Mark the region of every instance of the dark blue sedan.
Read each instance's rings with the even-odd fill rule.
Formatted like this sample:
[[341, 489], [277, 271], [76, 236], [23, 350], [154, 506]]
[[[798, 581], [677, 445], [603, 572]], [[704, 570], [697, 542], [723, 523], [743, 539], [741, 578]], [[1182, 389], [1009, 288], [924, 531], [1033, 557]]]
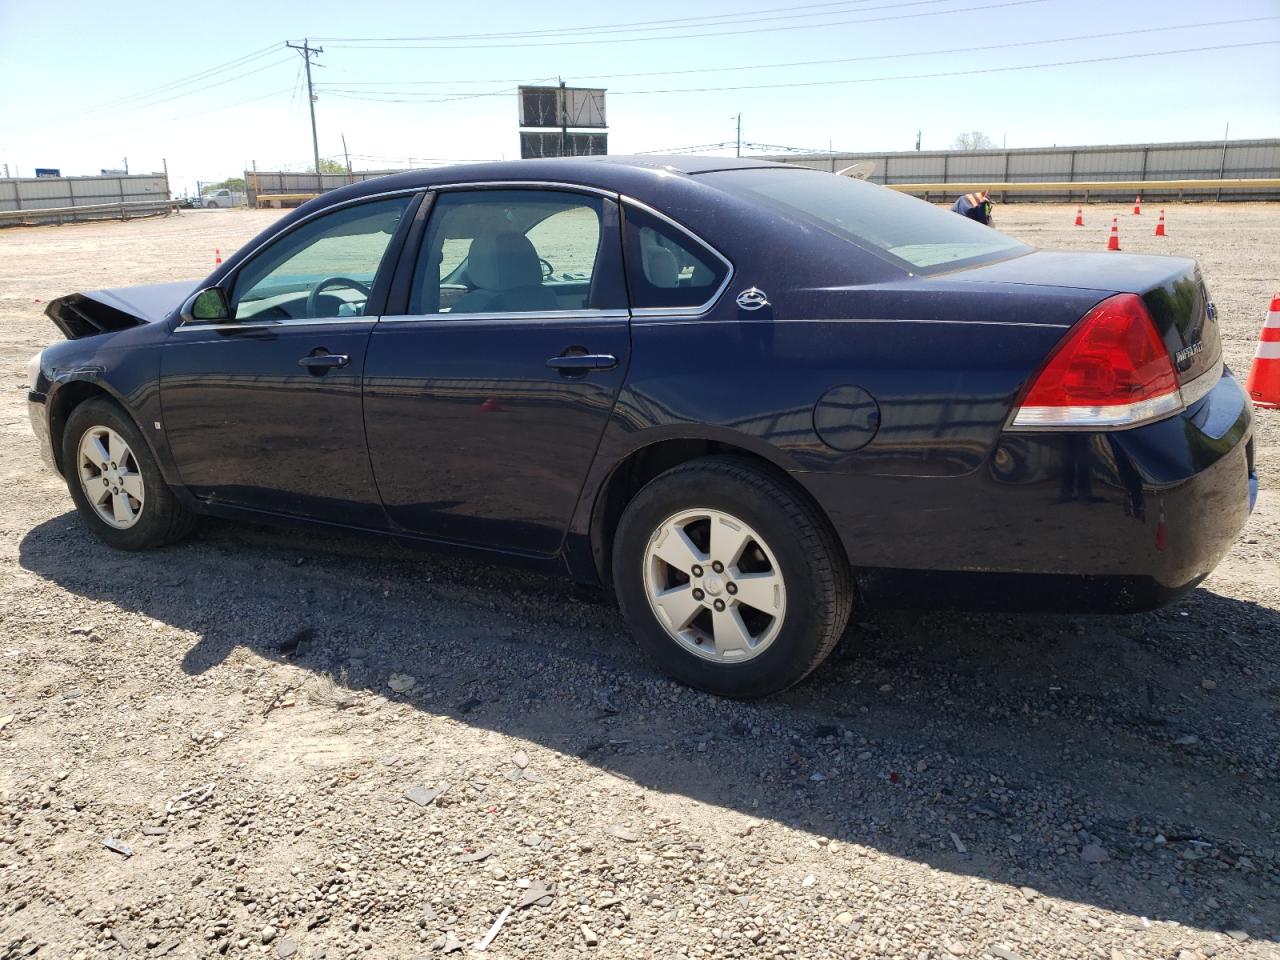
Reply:
[[816, 667], [840, 638], [855, 602], [1132, 612], [1168, 602], [1201, 581], [1234, 541], [1256, 497], [1250, 404], [1222, 362], [1218, 323], [1194, 260], [1038, 251], [975, 222], [872, 184], [796, 167], [717, 159], [618, 157], [500, 163], [407, 173], [342, 188], [305, 204], [254, 239], [204, 281], [71, 294], [50, 303], [48, 314], [68, 337], [31, 361], [31, 422], [89, 529], [113, 547], [138, 550], [179, 540], [202, 514], [340, 527], [521, 561], [612, 586], [637, 639], [672, 677], [717, 693], [751, 698], [787, 687]]

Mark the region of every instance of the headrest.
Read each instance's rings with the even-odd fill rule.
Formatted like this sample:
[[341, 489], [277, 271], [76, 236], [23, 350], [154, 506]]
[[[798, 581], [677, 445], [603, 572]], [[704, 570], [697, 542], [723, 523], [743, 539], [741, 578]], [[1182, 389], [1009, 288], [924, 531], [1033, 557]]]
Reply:
[[473, 239], [469, 250], [467, 274], [472, 283], [481, 289], [504, 291], [526, 286], [541, 285], [542, 272], [538, 255], [532, 244], [524, 234], [512, 230], [483, 234]]
[[645, 227], [640, 229], [640, 241], [642, 264], [646, 279], [654, 287], [666, 289], [674, 288], [679, 285], [679, 267], [674, 253], [660, 244], [657, 239], [657, 234], [650, 228]]

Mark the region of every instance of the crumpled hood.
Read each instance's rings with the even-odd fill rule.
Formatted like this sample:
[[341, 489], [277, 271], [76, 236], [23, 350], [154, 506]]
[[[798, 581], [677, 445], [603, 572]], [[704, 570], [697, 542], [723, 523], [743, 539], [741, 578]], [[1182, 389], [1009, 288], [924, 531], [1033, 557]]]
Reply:
[[50, 301], [45, 312], [69, 339], [77, 339], [159, 321], [170, 315], [199, 286], [199, 279], [74, 293]]

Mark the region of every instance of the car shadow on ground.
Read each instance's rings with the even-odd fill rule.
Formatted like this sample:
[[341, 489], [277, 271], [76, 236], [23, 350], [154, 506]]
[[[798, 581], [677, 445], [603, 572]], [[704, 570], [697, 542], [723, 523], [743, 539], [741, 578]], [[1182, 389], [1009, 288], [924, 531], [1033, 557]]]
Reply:
[[[736, 703], [681, 688], [659, 677], [634, 649], [609, 595], [551, 578], [339, 536], [207, 522], [192, 542], [152, 553], [122, 554], [93, 542], [72, 512], [31, 529], [20, 542], [20, 566], [77, 595], [145, 615], [196, 635], [181, 668], [194, 676], [216, 668], [239, 646], [326, 675], [355, 690], [401, 700], [424, 712], [539, 743], [644, 786], [933, 866], [1129, 914], [1216, 929], [1245, 924], [1256, 935], [1276, 932], [1277, 727], [1280, 679], [1273, 655], [1280, 612], [1201, 589], [1169, 609], [1131, 618], [887, 613], [859, 617], [830, 661], [798, 688], [760, 703]], [[413, 674], [418, 686], [399, 698], [385, 684], [392, 671]]]

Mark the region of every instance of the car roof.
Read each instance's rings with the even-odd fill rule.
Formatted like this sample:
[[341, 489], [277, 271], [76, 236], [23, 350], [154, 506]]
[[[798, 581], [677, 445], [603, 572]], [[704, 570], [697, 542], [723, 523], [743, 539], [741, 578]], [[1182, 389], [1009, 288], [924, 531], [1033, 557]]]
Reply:
[[353, 184], [324, 194], [313, 203], [323, 206], [360, 197], [408, 189], [467, 183], [522, 181], [573, 184], [637, 196], [642, 199], [660, 185], [670, 185], [673, 178], [690, 184], [693, 176], [714, 171], [759, 168], [798, 169], [794, 166], [752, 159], [677, 155], [617, 155], [593, 157], [530, 159], [459, 164], [393, 174]]

